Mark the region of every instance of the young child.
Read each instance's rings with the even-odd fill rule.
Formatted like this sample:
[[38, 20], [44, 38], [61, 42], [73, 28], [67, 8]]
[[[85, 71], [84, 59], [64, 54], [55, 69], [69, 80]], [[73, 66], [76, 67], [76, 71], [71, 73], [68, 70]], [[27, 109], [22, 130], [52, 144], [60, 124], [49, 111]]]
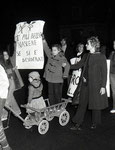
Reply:
[[[30, 83], [28, 87], [28, 100], [27, 107], [31, 107], [37, 109], [41, 109], [46, 107], [45, 101], [44, 100], [42, 96], [43, 85], [41, 81], [39, 73], [36, 71], [32, 71], [34, 72], [30, 72], [28, 76], [29, 83]], [[30, 120], [34, 119], [34, 120], [38, 119], [36, 117], [36, 113], [30, 109], [27, 109], [27, 111], [28, 115], [27, 115], [26, 119], [30, 119]]]
[[67, 78], [69, 73], [69, 68], [70, 66], [67, 60], [61, 51], [61, 46], [58, 44], [56, 44], [52, 45], [52, 49], [49, 48], [47, 43], [45, 39], [43, 39], [43, 46], [45, 53], [48, 58], [47, 65], [46, 63], [45, 69], [44, 76], [46, 80], [48, 83], [48, 94], [50, 105], [57, 104], [55, 103], [59, 103], [61, 102], [62, 94], [62, 89], [64, 78]]

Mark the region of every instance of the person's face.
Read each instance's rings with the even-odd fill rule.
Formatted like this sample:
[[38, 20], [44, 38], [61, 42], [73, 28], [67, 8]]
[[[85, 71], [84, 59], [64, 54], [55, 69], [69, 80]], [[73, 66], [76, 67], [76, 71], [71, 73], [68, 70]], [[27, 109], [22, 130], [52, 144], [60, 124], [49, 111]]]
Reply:
[[79, 52], [83, 52], [84, 50], [84, 45], [82, 43], [80, 46], [79, 44], [78, 50]]
[[90, 41], [87, 41], [86, 48], [86, 49], [90, 51], [90, 53], [94, 53], [95, 52], [95, 48], [92, 46]]
[[31, 84], [32, 85], [36, 86], [36, 87], [40, 85], [41, 81], [40, 79], [33, 79], [30, 75], [28, 79]]
[[113, 47], [115, 51], [115, 41], [113, 41]]
[[64, 38], [63, 40], [62, 38], [61, 43], [62, 46], [66, 44], [66, 40]]
[[59, 51], [57, 47], [52, 47], [52, 55], [55, 56], [59, 53]]
[[4, 50], [3, 55], [4, 59], [7, 60], [9, 59], [9, 56], [7, 52], [5, 51]]

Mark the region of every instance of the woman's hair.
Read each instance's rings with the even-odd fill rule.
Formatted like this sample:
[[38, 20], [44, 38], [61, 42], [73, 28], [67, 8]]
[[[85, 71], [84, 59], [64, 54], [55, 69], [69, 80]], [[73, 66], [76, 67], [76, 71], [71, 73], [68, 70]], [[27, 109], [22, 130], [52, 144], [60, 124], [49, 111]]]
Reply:
[[95, 51], [98, 52], [100, 51], [100, 42], [98, 38], [98, 37], [93, 36], [89, 38], [86, 40], [90, 42], [92, 47], [95, 47]]
[[63, 40], [67, 41], [67, 37], [63, 36], [64, 37], [61, 37], [60, 41]]
[[6, 61], [4, 58], [4, 54], [3, 54], [3, 58], [5, 67], [9, 66], [12, 67], [11, 61], [10, 60], [9, 52], [7, 50], [3, 50], [3, 53], [6, 52], [8, 55], [9, 57]]

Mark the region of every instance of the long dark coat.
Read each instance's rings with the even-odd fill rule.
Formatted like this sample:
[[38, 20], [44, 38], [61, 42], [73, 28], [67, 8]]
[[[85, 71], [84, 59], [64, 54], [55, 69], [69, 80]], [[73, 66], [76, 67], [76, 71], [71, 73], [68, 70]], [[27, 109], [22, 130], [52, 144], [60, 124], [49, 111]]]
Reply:
[[[70, 68], [73, 69], [78, 69], [82, 67], [83, 67], [82, 77], [81, 82], [81, 88], [84, 88], [84, 86], [87, 86], [88, 90], [88, 94], [87, 92], [89, 98], [88, 99], [88, 108], [90, 109], [97, 110], [106, 109], [104, 108], [108, 107], [107, 93], [106, 93], [103, 95], [100, 94], [100, 90], [102, 86], [103, 87], [106, 88], [107, 74], [107, 66], [106, 59], [105, 55], [104, 55], [100, 53], [96, 53], [94, 54], [85, 54], [82, 59], [79, 63], [71, 66]], [[83, 82], [83, 78], [84, 76], [87, 82], [85, 83]], [[77, 97], [75, 94], [75, 98]], [[82, 97], [81, 95], [80, 98]], [[86, 94], [85, 92], [84, 94]]]
[[105, 55], [104, 55], [100, 53], [94, 53], [96, 54], [91, 54], [89, 58], [88, 67], [88, 79], [89, 101], [89, 109], [94, 109], [98, 110], [105, 109], [107, 107], [108, 107], [107, 93], [106, 93], [103, 95], [100, 94], [100, 90], [102, 86], [103, 87], [106, 88], [107, 76], [107, 64]]

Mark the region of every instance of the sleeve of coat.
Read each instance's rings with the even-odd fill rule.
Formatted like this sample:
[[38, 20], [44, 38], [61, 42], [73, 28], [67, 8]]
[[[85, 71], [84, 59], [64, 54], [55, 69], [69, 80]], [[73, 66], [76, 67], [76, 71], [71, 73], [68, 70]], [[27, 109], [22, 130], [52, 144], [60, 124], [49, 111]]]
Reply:
[[28, 102], [29, 104], [32, 100], [34, 92], [34, 87], [30, 85], [28, 87]]
[[9, 81], [5, 70], [2, 66], [1, 64], [0, 67], [0, 98], [6, 99], [7, 98], [9, 83]]
[[106, 58], [103, 54], [102, 56], [102, 59], [100, 65], [101, 63], [101, 68], [102, 82], [102, 87], [106, 87], [107, 77], [107, 63]]
[[84, 54], [81, 60], [76, 64], [70, 66], [70, 69], [75, 70], [76, 70], [83, 67], [85, 64], [85, 62], [88, 56], [88, 54]]
[[48, 45], [45, 39], [43, 41], [43, 49], [47, 57], [50, 57], [51, 55], [51, 50]]
[[[14, 42], [14, 52], [12, 56], [11, 58], [10, 56], [10, 60], [14, 68], [15, 67], [16, 67], [16, 44]], [[20, 88], [24, 86], [24, 83], [18, 69], [15, 68], [15, 70], [14, 70], [16, 75], [19, 80], [20, 86]]]
[[64, 63], [66, 63], [66, 66], [64, 67], [64, 71], [63, 75], [64, 77], [68, 77], [70, 68], [70, 65], [66, 58], [64, 57], [63, 61], [64, 59]]
[[16, 65], [16, 43], [14, 43], [14, 50], [13, 54], [10, 58], [11, 62], [14, 68]]

